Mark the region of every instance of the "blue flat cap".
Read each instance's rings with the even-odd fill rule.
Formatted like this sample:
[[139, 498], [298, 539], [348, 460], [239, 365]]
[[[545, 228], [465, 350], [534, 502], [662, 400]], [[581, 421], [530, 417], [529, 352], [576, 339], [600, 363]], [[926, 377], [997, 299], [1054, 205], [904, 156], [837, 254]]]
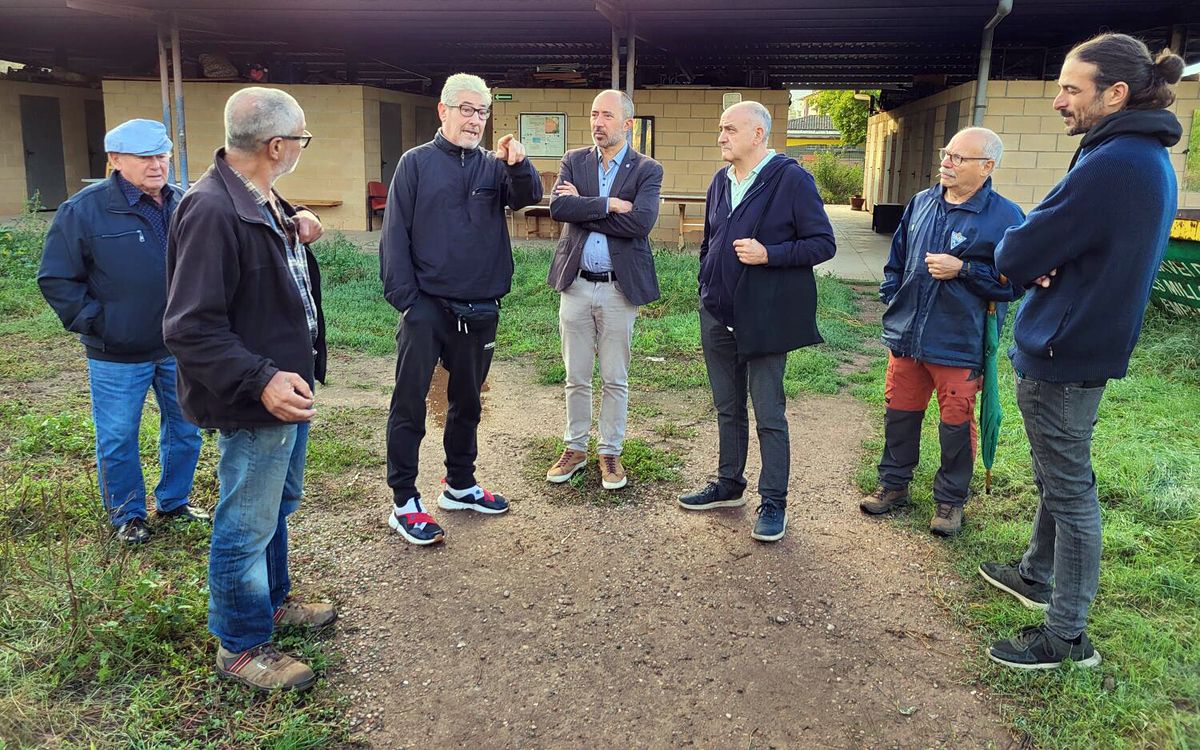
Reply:
[[105, 137], [104, 146], [106, 152], [148, 156], [168, 153], [172, 151], [173, 145], [162, 122], [148, 119], [133, 119], [121, 124], [108, 132]]

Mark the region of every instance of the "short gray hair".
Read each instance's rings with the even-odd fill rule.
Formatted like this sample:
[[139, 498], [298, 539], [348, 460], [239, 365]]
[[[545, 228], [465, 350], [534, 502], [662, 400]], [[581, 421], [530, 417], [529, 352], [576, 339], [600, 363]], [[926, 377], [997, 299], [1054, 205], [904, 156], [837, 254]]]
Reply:
[[622, 120], [634, 119], [635, 115], [635, 107], [633, 101], [626, 92], [615, 89], [609, 89], [600, 92], [597, 97], [609, 94], [616, 94], [620, 97], [622, 109]]
[[254, 154], [269, 139], [277, 136], [295, 134], [304, 124], [304, 112], [295, 98], [283, 90], [261, 87], [246, 87], [232, 94], [226, 104], [224, 113], [226, 149]]
[[725, 112], [736, 109], [746, 109], [751, 116], [764, 129], [764, 140], [768, 140], [771, 132], [772, 122], [772, 118], [768, 109], [762, 104], [756, 101], [748, 100], [731, 105]]
[[440, 96], [440, 102], [448, 106], [454, 106], [460, 104], [458, 100], [461, 94], [467, 92], [477, 93], [483, 97], [489, 106], [492, 101], [491, 92], [484, 80], [477, 76], [464, 73], [457, 73], [448, 77], [442, 89]]
[[982, 151], [984, 156], [993, 161], [998, 168], [1004, 150], [1003, 143], [998, 134], [989, 129], [981, 127], [969, 127], [959, 131], [958, 135], [978, 135], [982, 141]]

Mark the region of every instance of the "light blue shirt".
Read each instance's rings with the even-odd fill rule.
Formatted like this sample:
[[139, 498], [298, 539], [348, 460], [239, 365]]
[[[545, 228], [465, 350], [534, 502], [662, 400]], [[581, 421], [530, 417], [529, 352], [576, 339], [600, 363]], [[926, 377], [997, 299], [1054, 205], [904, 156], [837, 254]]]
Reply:
[[775, 149], [769, 149], [765, 157], [752, 169], [744, 180], [740, 182], [736, 178], [733, 165], [728, 168], [727, 172], [731, 187], [730, 198], [730, 210], [735, 210], [756, 180], [757, 176], [763, 168], [776, 154]]
[[[591, 272], [601, 273], [613, 270], [609, 251], [607, 235], [599, 232], [591, 232], [584, 246], [580, 267]], [[608, 170], [605, 169], [600, 148], [596, 147], [599, 195], [608, 199], [614, 181], [629, 149], [629, 144], [627, 140], [622, 148], [609, 163]]]

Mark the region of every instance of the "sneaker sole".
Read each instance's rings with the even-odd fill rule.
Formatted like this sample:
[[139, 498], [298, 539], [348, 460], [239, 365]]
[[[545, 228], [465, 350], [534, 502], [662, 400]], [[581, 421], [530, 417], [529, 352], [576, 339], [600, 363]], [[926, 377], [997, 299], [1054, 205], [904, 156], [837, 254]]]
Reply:
[[743, 496], [735, 499], [716, 501], [702, 505], [690, 504], [686, 504], [681, 500], [677, 500], [678, 505], [687, 510], [695, 510], [699, 511], [722, 508], [730, 508], [741, 507], [746, 504], [746, 500]]
[[[1030, 664], [1014, 662], [995, 656], [989, 648], [988, 656], [990, 660], [999, 664], [1017, 669], [1030, 670], [1039, 670], [1056, 669], [1062, 666], [1063, 662]], [[1097, 666], [1103, 662], [1099, 651], [1094, 651], [1093, 655], [1089, 658], [1073, 662], [1075, 665], [1089, 668]]]
[[578, 473], [586, 468], [586, 461], [583, 461], [570, 470], [568, 474], [554, 475], [547, 473], [546, 480], [551, 483], [558, 484], [566, 482]]
[[628, 477], [626, 476], [616, 482], [611, 482], [602, 480], [602, 487], [606, 490], [615, 490], [623, 488], [628, 484]]
[[787, 516], [785, 513], [783, 529], [778, 534], [772, 535], [760, 535], [753, 531], [751, 533], [752, 540], [753, 539], [764, 542], [773, 542], [781, 539], [785, 536], [788, 520]]
[[229, 672], [224, 671], [219, 668], [216, 671], [219, 678], [232, 681], [261, 692], [290, 691], [305, 691], [312, 687], [316, 680], [316, 675], [304, 682], [293, 685], [284, 685], [277, 687], [267, 687], [256, 685], [237, 675]]
[[931, 527], [930, 532], [935, 535], [945, 538], [956, 536], [961, 532], [961, 527], [953, 530], [945, 530]]
[[420, 539], [410, 535], [396, 519], [394, 513], [389, 515], [389, 526], [409, 543], [419, 546], [426, 546], [442, 542], [444, 539], [444, 531], [432, 538], [428, 539]]
[[502, 514], [508, 511], [508, 507], [500, 509], [489, 509], [473, 503], [466, 503], [458, 501], [448, 497], [443, 494], [439, 496], [437, 503], [438, 507], [446, 511], [471, 510], [488, 515]]
[[1036, 610], [1045, 611], [1049, 609], [1049, 603], [1041, 603], [1030, 599], [1009, 587], [1000, 581], [989, 576], [980, 565], [978, 572], [984, 580], [996, 588], [1009, 594], [1016, 598], [1021, 604], [1027, 608]]

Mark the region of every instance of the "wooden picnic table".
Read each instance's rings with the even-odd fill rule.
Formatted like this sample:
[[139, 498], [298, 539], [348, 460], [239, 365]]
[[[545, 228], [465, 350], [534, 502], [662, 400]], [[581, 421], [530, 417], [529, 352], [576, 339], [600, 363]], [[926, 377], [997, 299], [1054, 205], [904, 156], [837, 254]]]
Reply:
[[[673, 202], [677, 204], [678, 220], [678, 249], [682, 250], [685, 245], [685, 232], [692, 229], [704, 229], [704, 208], [706, 201], [706, 195], [692, 194], [661, 194], [660, 198], [664, 203]], [[687, 211], [689, 205], [700, 205], [700, 215], [690, 221], [688, 220]]]

